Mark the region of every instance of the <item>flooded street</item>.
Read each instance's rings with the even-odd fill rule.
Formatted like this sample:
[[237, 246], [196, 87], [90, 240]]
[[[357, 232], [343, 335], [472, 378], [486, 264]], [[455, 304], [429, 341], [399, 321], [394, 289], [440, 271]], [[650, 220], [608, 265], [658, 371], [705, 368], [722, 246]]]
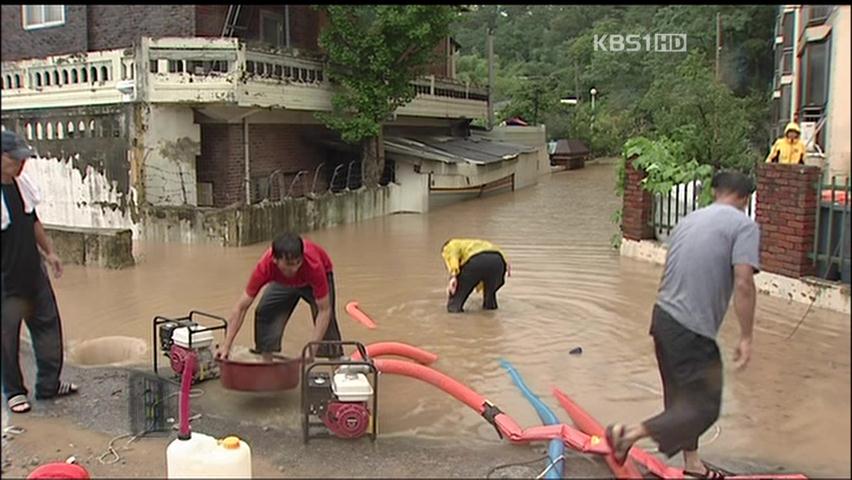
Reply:
[[[528, 383], [564, 420], [568, 420], [550, 393], [552, 385], [563, 389], [603, 422], [638, 421], [662, 409], [661, 388], [648, 327], [661, 267], [619, 257], [609, 241], [617, 229], [609, 217], [621, 202], [613, 193], [613, 166], [592, 164], [583, 170], [555, 174], [522, 191], [459, 204], [422, 215], [397, 215], [307, 234], [329, 252], [335, 267], [338, 317], [344, 337], [366, 343], [383, 340], [405, 341], [440, 355], [435, 367], [471, 386], [525, 426], [538, 424], [538, 418], [499, 365], [501, 357], [513, 362]], [[702, 440], [707, 456], [758, 460], [815, 475], [850, 476], [850, 325], [845, 315], [814, 309], [794, 337], [786, 339], [808, 306], [759, 295], [757, 308], [755, 349], [751, 366], [743, 373], [727, 370], [721, 420]], [[181, 316], [194, 309], [227, 316], [267, 243], [241, 248], [143, 244], [139, 266], [122, 271], [67, 266], [65, 276], [55, 283], [68, 346], [85, 340], [114, 335], [137, 337], [150, 343], [152, 316]], [[380, 390], [380, 431], [383, 437], [416, 435], [461, 443], [497, 441], [495, 431], [477, 415], [441, 391], [409, 379], [384, 376]], [[481, 312], [481, 296], [475, 293], [468, 302], [466, 315], [448, 315], [445, 306], [446, 273], [439, 252], [444, 241], [450, 237], [482, 237], [502, 246], [512, 265], [512, 276], [499, 294], [499, 311]], [[267, 415], [275, 422], [297, 426], [298, 392], [269, 396], [223, 393], [222, 415]], [[294, 355], [310, 334], [309, 308], [301, 304], [285, 334], [284, 353]], [[343, 307], [355, 299], [380, 327], [370, 332], [348, 318]], [[723, 356], [729, 360], [738, 334], [737, 321], [731, 310], [721, 337]], [[236, 343], [251, 346], [253, 309]], [[574, 347], [583, 347], [582, 355], [568, 355]], [[220, 388], [213, 381], [202, 385], [209, 390]]]

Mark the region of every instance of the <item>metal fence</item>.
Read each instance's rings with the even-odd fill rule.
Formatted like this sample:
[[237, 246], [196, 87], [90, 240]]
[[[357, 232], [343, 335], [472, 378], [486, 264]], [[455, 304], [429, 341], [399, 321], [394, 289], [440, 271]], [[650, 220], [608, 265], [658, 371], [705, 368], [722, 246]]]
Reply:
[[[702, 186], [700, 181], [692, 181], [682, 184], [675, 185], [668, 193], [654, 195], [652, 216], [650, 222], [658, 240], [665, 240], [681, 219], [699, 208], [699, 198]], [[750, 198], [746, 212], [753, 220], [755, 217], [756, 192]]]
[[[337, 193], [344, 191], [357, 190], [363, 186], [362, 175], [362, 165], [360, 160], [332, 165], [324, 163], [319, 165], [313, 171], [303, 170], [292, 172], [285, 172], [279, 169], [272, 172], [268, 177], [265, 188], [257, 192], [253, 196], [256, 202], [269, 201], [281, 201], [288, 198], [300, 198], [308, 196], [315, 196], [330, 192]], [[385, 186], [396, 181], [396, 175], [395, 162], [386, 159], [384, 170], [380, 180], [380, 185]]]
[[830, 183], [826, 184], [821, 181], [817, 183], [817, 208], [813, 251], [810, 256], [816, 267], [816, 272], [819, 277], [850, 284], [850, 264], [852, 260], [850, 256], [850, 180], [847, 176], [844, 183], [838, 183], [837, 177], [832, 177]]

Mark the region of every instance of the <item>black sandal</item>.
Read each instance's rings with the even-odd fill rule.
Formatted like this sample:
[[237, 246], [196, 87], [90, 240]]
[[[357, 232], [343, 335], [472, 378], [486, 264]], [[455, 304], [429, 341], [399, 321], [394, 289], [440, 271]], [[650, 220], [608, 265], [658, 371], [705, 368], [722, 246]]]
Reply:
[[10, 411], [17, 414], [21, 414], [29, 412], [31, 410], [31, 406], [28, 399], [26, 395], [20, 394], [12, 397], [8, 399], [7, 405]]
[[705, 464], [704, 466], [706, 471], [703, 473], [695, 472], [691, 472], [684, 469], [683, 473], [685, 477], [705, 479], [718, 480], [722, 480], [726, 478], [725, 474]]
[[[607, 426], [605, 433], [606, 440], [611, 452], [612, 457], [619, 466], [623, 466], [627, 460], [631, 445], [623, 449], [623, 438], [625, 431], [625, 427], [619, 424]], [[616, 441], [616, 436], [618, 437]]]
[[61, 397], [68, 396], [78, 393], [79, 389], [78, 386], [72, 383], [61, 382], [55, 394], [47, 396], [40, 395], [36, 395], [36, 399], [43, 400], [52, 399]]

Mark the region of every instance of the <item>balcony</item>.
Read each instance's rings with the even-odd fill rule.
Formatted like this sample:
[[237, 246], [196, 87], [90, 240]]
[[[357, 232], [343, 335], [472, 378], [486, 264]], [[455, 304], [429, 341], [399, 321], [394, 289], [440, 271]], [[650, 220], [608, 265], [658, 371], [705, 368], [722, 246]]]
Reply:
[[123, 80], [130, 80], [136, 73], [132, 51], [112, 50], [75, 55], [59, 56], [13, 62], [2, 62], [2, 110], [15, 110], [28, 108], [67, 107], [85, 105], [99, 105], [119, 103], [126, 100], [126, 96], [117, 89], [118, 83]]
[[[332, 88], [321, 59], [296, 51], [274, 52], [251, 49], [235, 38], [170, 38], [154, 39], [144, 38], [139, 49], [115, 50], [2, 63], [3, 88], [2, 92], [3, 110], [11, 110], [109, 104], [138, 101], [154, 103], [228, 105], [251, 108], [280, 108], [305, 111], [328, 111], [331, 107]], [[418, 97], [397, 111], [397, 115], [441, 118], [485, 118], [487, 105], [487, 90], [449, 80], [426, 78], [413, 82]]]

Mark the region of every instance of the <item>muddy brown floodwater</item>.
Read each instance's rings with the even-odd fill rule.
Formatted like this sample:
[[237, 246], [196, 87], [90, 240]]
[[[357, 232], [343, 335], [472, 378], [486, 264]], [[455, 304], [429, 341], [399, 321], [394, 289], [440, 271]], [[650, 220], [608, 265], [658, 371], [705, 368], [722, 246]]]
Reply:
[[[397, 215], [310, 233], [309, 237], [327, 249], [335, 265], [339, 317], [345, 338], [364, 341], [395, 340], [420, 346], [440, 355], [436, 367], [470, 385], [525, 425], [538, 424], [538, 418], [498, 364], [501, 357], [512, 361], [530, 385], [557, 412], [561, 412], [550, 394], [551, 385], [567, 391], [601, 421], [637, 421], [656, 413], [663, 403], [648, 326], [661, 268], [621, 257], [609, 245], [615, 229], [609, 217], [620, 201], [613, 193], [613, 166], [592, 164], [584, 170], [554, 174], [536, 186], [517, 192], [459, 204], [422, 215]], [[727, 369], [722, 418], [702, 440], [706, 455], [758, 461], [818, 475], [850, 476], [850, 328], [848, 316], [814, 309], [793, 339], [785, 340], [807, 307], [761, 295], [758, 300], [754, 362], [742, 373]], [[56, 286], [69, 344], [106, 336], [131, 336], [150, 341], [151, 318], [156, 315], [182, 315], [194, 308], [225, 316], [244, 287], [252, 267], [267, 245], [238, 248], [143, 244], [140, 265], [123, 271], [70, 267]], [[383, 436], [423, 436], [457, 444], [496, 441], [492, 427], [449, 396], [414, 380], [385, 376], [380, 394], [380, 423]], [[445, 313], [445, 271], [438, 251], [449, 236], [486, 238], [502, 246], [512, 264], [512, 276], [499, 295], [499, 311], [481, 312], [477, 293], [469, 301], [466, 314], [454, 316]], [[223, 392], [222, 414], [265, 415], [269, 422], [297, 426], [297, 393], [261, 397]], [[295, 354], [310, 335], [309, 308], [301, 305], [285, 335], [284, 353]], [[369, 332], [347, 317], [342, 306], [356, 299], [380, 326]], [[737, 320], [731, 314], [720, 337], [724, 356], [729, 359], [738, 334]], [[251, 311], [237, 343], [250, 346], [253, 315]], [[581, 346], [583, 355], [569, 355], [570, 349]]]

